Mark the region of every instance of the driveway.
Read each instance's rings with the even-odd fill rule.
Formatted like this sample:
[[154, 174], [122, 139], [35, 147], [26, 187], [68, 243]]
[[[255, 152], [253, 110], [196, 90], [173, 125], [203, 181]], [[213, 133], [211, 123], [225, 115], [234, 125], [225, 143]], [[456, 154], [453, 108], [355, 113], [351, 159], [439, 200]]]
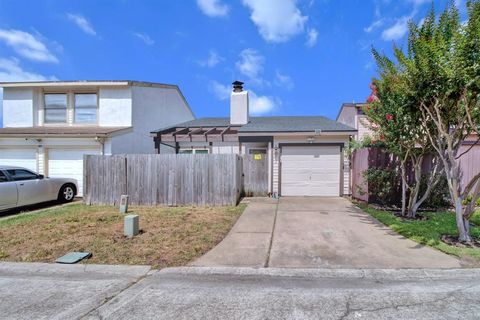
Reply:
[[227, 237], [216, 247], [192, 264], [196, 266], [232, 266], [255, 267], [305, 268], [455, 268], [462, 267], [458, 259], [407, 239], [397, 234], [362, 211], [346, 199], [337, 197], [282, 197], [279, 201], [268, 199], [252, 199], [249, 205]]

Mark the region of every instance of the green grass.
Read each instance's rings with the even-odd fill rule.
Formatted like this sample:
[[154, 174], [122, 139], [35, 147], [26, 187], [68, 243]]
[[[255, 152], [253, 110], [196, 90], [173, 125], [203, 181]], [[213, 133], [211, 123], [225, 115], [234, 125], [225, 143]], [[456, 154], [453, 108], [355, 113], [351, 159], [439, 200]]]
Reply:
[[[396, 216], [390, 212], [375, 209], [364, 204], [357, 204], [360, 208], [396, 232], [416, 242], [433, 247], [446, 253], [470, 260], [474, 259], [476, 263], [480, 263], [480, 248], [464, 248], [449, 245], [441, 241], [441, 235], [449, 235], [458, 236], [454, 214], [451, 212], [435, 212], [421, 213], [428, 218], [424, 221], [416, 220], [405, 220]], [[480, 220], [480, 212], [476, 212], [471, 221], [478, 225], [471, 228], [471, 235], [479, 240], [480, 236]]]
[[474, 224], [480, 227], [480, 209], [476, 211], [471, 218], [470, 221]]

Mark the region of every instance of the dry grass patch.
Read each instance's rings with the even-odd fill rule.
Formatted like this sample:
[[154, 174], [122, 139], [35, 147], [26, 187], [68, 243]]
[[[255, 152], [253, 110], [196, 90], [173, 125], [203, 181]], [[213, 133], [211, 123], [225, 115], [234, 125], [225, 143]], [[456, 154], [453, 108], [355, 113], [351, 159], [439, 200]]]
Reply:
[[141, 234], [131, 239], [123, 237], [123, 216], [113, 207], [88, 206], [81, 204], [72, 204], [66, 206], [49, 209], [36, 213], [16, 216], [0, 221], [0, 260], [9, 261], [40, 262], [50, 262], [70, 251], [86, 251], [94, 254], [88, 263], [112, 264], [146, 264], [159, 268], [184, 265], [205, 253], [221, 241], [231, 228], [246, 206], [232, 207], [177, 207], [173, 208], [161, 207], [133, 207], [129, 211], [139, 215]]

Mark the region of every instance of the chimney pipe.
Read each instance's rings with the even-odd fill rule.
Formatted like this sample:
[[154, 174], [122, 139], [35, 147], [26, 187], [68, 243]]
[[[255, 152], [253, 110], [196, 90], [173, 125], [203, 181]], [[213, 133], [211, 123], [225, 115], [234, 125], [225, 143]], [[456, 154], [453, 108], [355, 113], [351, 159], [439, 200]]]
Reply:
[[243, 91], [243, 82], [237, 81], [232, 82], [233, 88], [231, 93], [230, 108], [230, 124], [235, 125], [243, 125], [249, 123], [249, 100], [248, 91]]

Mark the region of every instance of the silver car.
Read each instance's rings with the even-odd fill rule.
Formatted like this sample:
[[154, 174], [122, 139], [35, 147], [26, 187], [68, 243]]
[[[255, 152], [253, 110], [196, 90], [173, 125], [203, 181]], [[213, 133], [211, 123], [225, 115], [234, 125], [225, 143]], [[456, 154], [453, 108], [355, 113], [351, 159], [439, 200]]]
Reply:
[[54, 200], [62, 202], [68, 202], [72, 201], [77, 193], [78, 185], [76, 179], [62, 178], [49, 178], [25, 168], [10, 166], [0, 166], [0, 211]]

